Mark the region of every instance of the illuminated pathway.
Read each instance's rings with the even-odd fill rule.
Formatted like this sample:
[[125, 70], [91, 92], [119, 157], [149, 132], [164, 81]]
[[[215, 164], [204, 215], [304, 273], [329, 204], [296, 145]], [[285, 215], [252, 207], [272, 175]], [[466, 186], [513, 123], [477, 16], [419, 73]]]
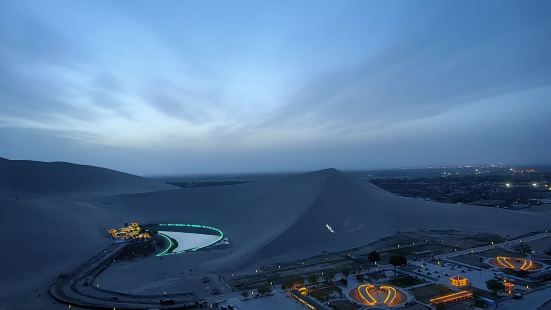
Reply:
[[397, 291], [394, 287], [390, 286], [383, 285], [377, 288], [374, 284], [362, 284], [353, 291], [351, 295], [353, 299], [361, 303], [370, 307], [378, 306], [395, 307], [401, 304], [405, 301], [405, 295], [401, 292]]
[[373, 285], [369, 284], [362, 284], [364, 285], [360, 285], [357, 289], [358, 295], [365, 305], [374, 306], [378, 304], [377, 300], [370, 294], [369, 290], [371, 290], [375, 288]]
[[497, 256], [495, 259], [491, 259], [488, 261], [490, 264], [500, 268], [505, 268], [515, 270], [530, 271], [534, 271], [541, 268], [541, 264], [534, 262], [530, 259], [524, 258], [518, 258], [501, 256]]
[[129, 243], [115, 243], [82, 265], [74, 272], [66, 278], [60, 278], [50, 289], [50, 294], [55, 298], [67, 304], [98, 309], [143, 309], [158, 308], [161, 299], [168, 298], [175, 300], [175, 305], [163, 308], [166, 309], [188, 307], [197, 305], [193, 294], [187, 293], [160, 295], [137, 295], [127, 294], [115, 291], [106, 290], [93, 285], [93, 279], [109, 266], [112, 261], [130, 245]]
[[467, 254], [471, 254], [497, 248], [509, 247], [524, 242], [529, 242], [551, 237], [551, 233], [546, 232], [530, 236], [504, 242], [472, 248], [459, 251], [456, 251], [448, 253], [437, 255], [433, 258], [441, 260], [442, 259], [447, 259], [452, 257], [461, 256]]

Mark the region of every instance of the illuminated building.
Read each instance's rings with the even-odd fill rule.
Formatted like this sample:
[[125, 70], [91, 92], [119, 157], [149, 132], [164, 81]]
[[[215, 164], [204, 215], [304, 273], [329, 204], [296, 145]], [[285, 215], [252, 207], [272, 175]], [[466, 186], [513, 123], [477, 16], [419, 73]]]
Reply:
[[504, 288], [505, 292], [510, 293], [508, 294], [512, 294], [512, 292], [515, 286], [515, 284], [506, 280], [504, 280]]
[[473, 293], [468, 291], [461, 291], [459, 292], [458, 292], [442, 296], [436, 298], [430, 299], [430, 302], [435, 305], [442, 304], [457, 302], [470, 299], [473, 297]]
[[450, 280], [451, 285], [455, 286], [456, 287], [463, 287], [468, 285], [469, 283], [467, 278], [459, 275], [457, 276], [451, 277]]
[[128, 240], [138, 240], [151, 238], [150, 237], [149, 233], [143, 231], [139, 224], [134, 222], [127, 226], [117, 229], [112, 229], [108, 230], [109, 234], [115, 239]]

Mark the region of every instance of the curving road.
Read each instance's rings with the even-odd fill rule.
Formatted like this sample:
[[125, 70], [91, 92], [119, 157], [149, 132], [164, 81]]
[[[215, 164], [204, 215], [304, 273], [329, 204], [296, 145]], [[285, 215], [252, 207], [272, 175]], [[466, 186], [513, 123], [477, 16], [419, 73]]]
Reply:
[[[50, 289], [50, 293], [54, 298], [67, 304], [96, 309], [149, 309], [153, 308], [166, 309], [179, 309], [194, 308], [198, 306], [198, 302], [192, 292], [161, 295], [136, 295], [108, 290], [93, 286], [94, 280], [100, 273], [104, 271], [119, 254], [123, 253], [125, 249], [131, 243], [115, 243], [110, 246], [80, 266], [71, 274], [67, 276], [60, 276], [55, 283]], [[174, 305], [161, 305], [162, 299], [170, 299], [174, 301]]]

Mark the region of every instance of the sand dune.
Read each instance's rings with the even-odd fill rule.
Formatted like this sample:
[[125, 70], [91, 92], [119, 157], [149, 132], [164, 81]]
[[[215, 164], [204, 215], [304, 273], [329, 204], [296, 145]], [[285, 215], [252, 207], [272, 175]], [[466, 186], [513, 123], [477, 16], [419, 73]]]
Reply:
[[[322, 171], [255, 183], [228, 187], [195, 189], [118, 196], [111, 202], [114, 209], [125, 209], [124, 213], [133, 213], [143, 221], [175, 221], [204, 224], [220, 228], [232, 241], [232, 253], [211, 263], [225, 271], [246, 267], [253, 268], [261, 263], [316, 255], [324, 251], [342, 250], [371, 242], [399, 231], [422, 229], [451, 229], [515, 235], [549, 227], [551, 220], [538, 214], [475, 206], [443, 204], [395, 196], [365, 181], [353, 179], [347, 175], [334, 169], [328, 169]], [[333, 227], [335, 234], [327, 230], [326, 223]]]
[[[347, 249], [374, 241], [399, 231], [426, 229], [453, 229], [461, 231], [471, 231], [495, 233], [514, 236], [535, 230], [547, 229], [551, 222], [548, 217], [529, 212], [522, 212], [466, 205], [442, 204], [396, 196], [364, 181], [354, 180], [342, 173], [333, 170], [326, 178], [325, 184], [314, 203], [281, 234], [256, 254], [258, 259], [281, 256], [281, 248], [287, 252], [296, 252], [302, 255], [318, 253], [324, 250], [330, 251]], [[325, 226], [327, 222], [336, 233], [330, 233]]]
[[82, 193], [101, 194], [114, 194], [144, 192], [173, 189], [178, 188], [165, 183], [120, 172], [98, 167], [61, 162], [44, 162], [21, 160], [11, 160], [0, 158], [0, 197], [36, 198], [46, 196]]
[[[106, 229], [134, 220], [145, 223], [166, 222], [200, 224], [218, 227], [229, 237], [232, 245], [220, 255], [215, 252], [202, 254], [200, 261], [180, 255], [165, 257], [161, 266], [154, 261], [146, 262], [150, 269], [142, 272], [162, 274], [156, 268], [186, 268], [187, 263], [196, 268], [211, 271], [235, 271], [251, 268], [266, 263], [316, 255], [323, 251], [341, 250], [365, 244], [398, 231], [421, 229], [451, 229], [497, 233], [513, 235], [549, 228], [551, 222], [548, 217], [535, 213], [503, 210], [476, 206], [441, 204], [394, 196], [362, 180], [354, 179], [343, 173], [333, 169], [239, 185], [112, 195], [105, 196], [114, 189], [125, 192], [138, 189], [145, 191], [170, 189], [171, 187], [149, 180], [105, 169], [60, 163], [50, 164], [27, 162], [1, 162], [3, 189], [40, 198], [28, 200], [0, 200], [1, 235], [0, 241], [6, 250], [0, 259], [0, 304], [28, 297], [21, 308], [37, 308], [36, 289], [45, 290], [60, 272], [68, 271], [112, 242], [106, 235]], [[85, 196], [61, 195], [87, 192]], [[328, 231], [326, 224], [331, 225], [335, 233]], [[17, 167], [22, 167], [21, 175], [17, 175]], [[92, 198], [95, 185], [99, 189]]]

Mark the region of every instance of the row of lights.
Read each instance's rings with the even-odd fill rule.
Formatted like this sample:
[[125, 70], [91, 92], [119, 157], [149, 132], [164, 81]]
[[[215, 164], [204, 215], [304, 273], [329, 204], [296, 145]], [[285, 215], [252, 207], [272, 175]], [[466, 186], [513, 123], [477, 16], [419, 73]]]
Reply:
[[[513, 185], [510, 183], [505, 183], [505, 186], [509, 188]], [[538, 183], [532, 183], [533, 188], [534, 187], [538, 187]], [[549, 187], [549, 185], [547, 184], [545, 184], [544, 187]], [[551, 188], [549, 188], [550, 189], [551, 191]]]

